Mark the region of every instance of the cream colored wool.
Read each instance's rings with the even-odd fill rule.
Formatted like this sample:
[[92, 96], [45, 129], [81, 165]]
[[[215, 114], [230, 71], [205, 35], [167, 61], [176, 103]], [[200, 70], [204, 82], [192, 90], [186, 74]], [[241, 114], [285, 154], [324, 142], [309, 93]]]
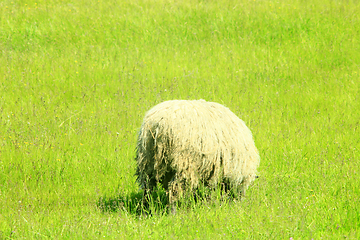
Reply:
[[240, 194], [244, 194], [249, 185], [256, 178], [256, 170], [261, 160], [253, 140], [252, 134], [243, 121], [227, 108], [220, 104], [201, 100], [174, 100], [160, 103], [147, 112], [138, 135], [136, 158], [137, 162], [137, 180], [141, 187], [147, 191], [151, 191], [156, 184], [160, 183], [168, 190], [170, 203], [174, 202], [185, 189], [193, 190], [201, 184], [215, 189], [221, 183], [229, 188], [234, 189]]

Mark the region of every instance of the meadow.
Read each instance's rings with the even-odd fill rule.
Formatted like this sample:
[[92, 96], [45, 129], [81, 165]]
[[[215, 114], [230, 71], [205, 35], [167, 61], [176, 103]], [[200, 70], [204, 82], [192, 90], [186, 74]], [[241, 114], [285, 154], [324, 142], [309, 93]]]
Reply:
[[[2, 0], [0, 7], [0, 239], [295, 239], [360, 239], [360, 2], [356, 0], [286, 0], [282, 1], [260, 0], [138, 0], [130, 1], [22, 0], [18, 1]], [[259, 176], [242, 200], [231, 203], [218, 201], [194, 203], [179, 208], [175, 215], [168, 214], [163, 200], [155, 201], [151, 215], [138, 214], [140, 190], [135, 181], [135, 154], [136, 138], [145, 112], [158, 103], [172, 99], [201, 99], [218, 102], [228, 107], [245, 122], [252, 132], [261, 157]]]

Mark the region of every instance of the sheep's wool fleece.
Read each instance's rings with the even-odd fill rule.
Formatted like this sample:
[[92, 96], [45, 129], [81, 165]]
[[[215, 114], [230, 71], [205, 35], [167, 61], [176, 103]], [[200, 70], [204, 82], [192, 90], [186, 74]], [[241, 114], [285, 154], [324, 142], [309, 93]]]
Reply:
[[201, 100], [173, 100], [160, 103], [147, 112], [138, 135], [137, 150], [137, 169], [136, 173], [138, 181], [142, 188], [150, 190], [159, 182], [174, 195], [183, 190], [185, 186], [192, 189], [204, 184], [211, 187], [215, 187], [222, 183], [229, 184], [232, 188], [236, 188], [243, 194], [249, 185], [256, 178], [256, 169], [261, 161], [253, 139], [252, 134], [243, 121], [227, 108], [220, 104]]

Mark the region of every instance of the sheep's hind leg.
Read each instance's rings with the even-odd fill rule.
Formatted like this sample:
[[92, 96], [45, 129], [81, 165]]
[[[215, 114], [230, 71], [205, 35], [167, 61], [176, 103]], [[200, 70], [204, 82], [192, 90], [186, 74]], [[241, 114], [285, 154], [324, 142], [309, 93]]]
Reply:
[[183, 185], [176, 180], [169, 184], [168, 193], [169, 204], [170, 210], [172, 214], [176, 214], [177, 209], [177, 205], [179, 198], [180, 196], [181, 198], [184, 189]]

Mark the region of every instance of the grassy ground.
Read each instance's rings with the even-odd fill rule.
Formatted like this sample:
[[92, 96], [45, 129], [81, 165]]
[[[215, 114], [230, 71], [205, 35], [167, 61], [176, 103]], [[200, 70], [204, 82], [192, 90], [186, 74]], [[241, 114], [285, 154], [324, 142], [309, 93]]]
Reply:
[[[18, 238], [93, 239], [99, 238], [116, 239], [162, 238], [183, 239], [355, 239], [360, 238], [360, 136], [360, 6], [358, 1], [259, 1], [211, 0], [173, 1], [169, 0], [103, 1], [13, 1], [5, 0], [0, 3], [0, 239]], [[252, 131], [261, 156], [260, 176], [248, 191], [247, 196], [243, 201], [230, 204], [212, 203], [194, 204], [180, 209], [175, 216], [159, 210], [149, 218], [136, 214], [137, 197], [141, 195], [134, 179], [136, 134], [146, 110], [160, 102], [171, 99], [201, 99], [223, 103], [245, 121]]]

